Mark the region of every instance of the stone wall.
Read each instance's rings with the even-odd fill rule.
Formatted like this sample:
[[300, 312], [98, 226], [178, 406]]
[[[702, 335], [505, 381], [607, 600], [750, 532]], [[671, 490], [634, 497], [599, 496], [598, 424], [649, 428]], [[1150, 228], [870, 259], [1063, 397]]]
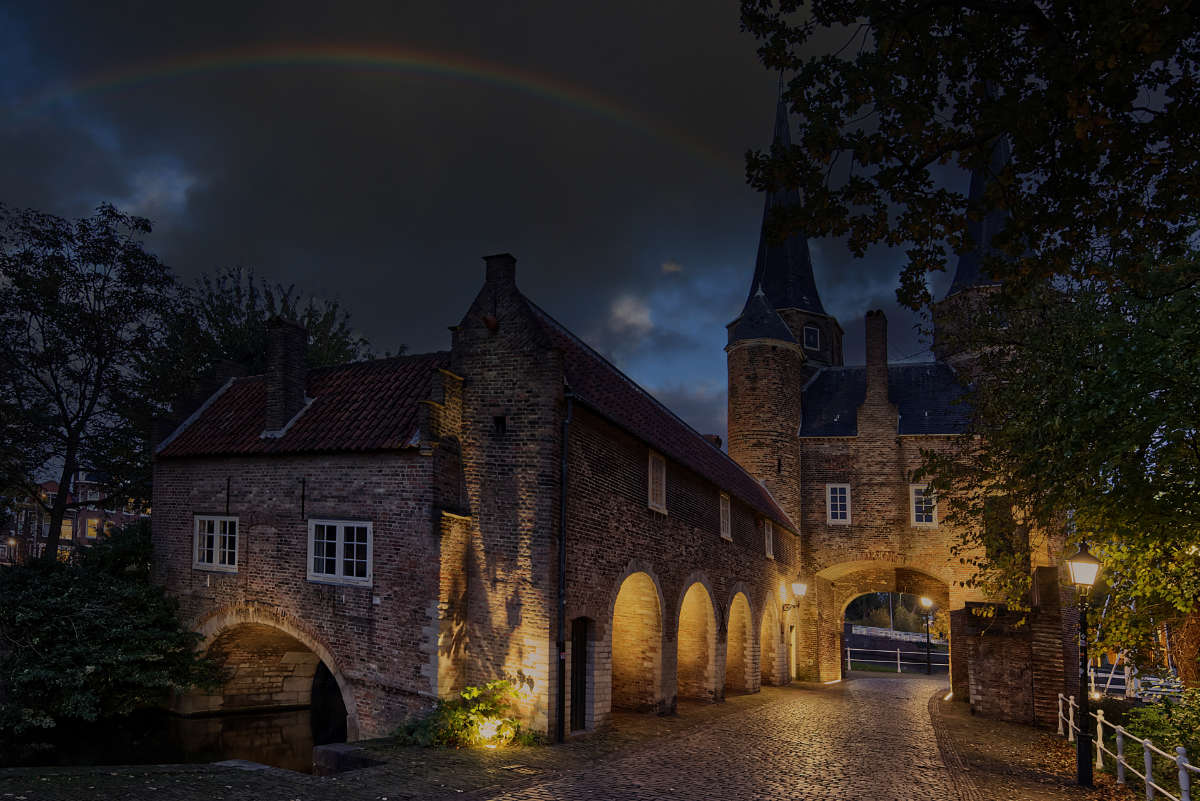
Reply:
[[[438, 694], [437, 633], [449, 608], [439, 573], [441, 541], [433, 526], [432, 459], [413, 451], [399, 453], [225, 458], [160, 459], [155, 466], [153, 522], [156, 580], [180, 601], [182, 616], [214, 642], [226, 628], [249, 623], [272, 626], [291, 635], [325, 662], [342, 687], [352, 733], [367, 737], [385, 733], [410, 714], [429, 708]], [[318, 583], [307, 579], [308, 520], [312, 518], [370, 520], [373, 527], [373, 586]], [[235, 515], [239, 520], [237, 573], [193, 568], [194, 515]]]

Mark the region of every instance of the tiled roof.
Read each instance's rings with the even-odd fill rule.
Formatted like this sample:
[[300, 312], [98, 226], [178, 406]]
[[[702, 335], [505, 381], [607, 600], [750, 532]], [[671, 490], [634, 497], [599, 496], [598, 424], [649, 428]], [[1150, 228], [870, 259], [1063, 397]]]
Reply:
[[280, 438], [263, 438], [266, 393], [265, 376], [234, 379], [162, 445], [157, 453], [159, 457], [379, 450], [413, 447], [418, 423], [418, 402], [429, 398], [434, 371], [448, 365], [447, 353], [433, 353], [374, 360], [310, 370], [305, 395], [312, 400]]
[[[960, 400], [965, 391], [950, 367], [940, 362], [891, 365], [888, 369], [888, 400], [899, 409], [899, 435], [932, 435], [959, 434], [965, 432], [970, 415], [970, 407]], [[803, 416], [800, 437], [857, 436], [857, 410], [866, 397], [866, 367], [824, 368], [805, 388], [802, 402]]]
[[712, 444], [608, 361], [530, 301], [530, 306], [553, 343], [562, 353], [567, 383], [578, 400], [676, 462], [694, 471], [762, 514], [794, 532], [798, 530], [766, 489], [720, 449]]

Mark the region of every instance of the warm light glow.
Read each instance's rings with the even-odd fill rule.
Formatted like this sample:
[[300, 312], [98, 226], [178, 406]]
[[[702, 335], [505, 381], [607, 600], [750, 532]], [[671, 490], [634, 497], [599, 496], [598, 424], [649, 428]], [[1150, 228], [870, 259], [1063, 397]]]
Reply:
[[794, 582], [792, 585], [793, 594], [798, 597], [802, 597], [806, 596], [808, 587], [806, 582]]
[[943, 698], [944, 701], [948, 701], [952, 700], [953, 696], [953, 691], [947, 693]]
[[1099, 700], [1102, 696], [1101, 692], [1094, 691], [1090, 693], [1090, 697], [1094, 700]]
[[1072, 584], [1083, 590], [1089, 589], [1094, 585], [1101, 566], [1101, 562], [1089, 553], [1086, 543], [1082, 543], [1079, 551], [1067, 560], [1068, 567]]
[[932, 599], [923, 595], [920, 599], [920, 603], [925, 609], [929, 609], [932, 607], [933, 603]]
[[479, 734], [486, 747], [493, 749], [497, 747], [495, 740], [500, 728], [500, 721], [494, 718], [490, 718], [479, 724]]

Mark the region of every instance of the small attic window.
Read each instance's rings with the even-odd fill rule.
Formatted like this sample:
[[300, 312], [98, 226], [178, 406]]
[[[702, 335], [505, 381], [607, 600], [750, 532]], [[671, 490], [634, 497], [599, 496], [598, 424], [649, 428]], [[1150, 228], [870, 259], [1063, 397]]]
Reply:
[[803, 331], [803, 344], [805, 349], [812, 350], [819, 350], [820, 346], [820, 332], [817, 326], [809, 324], [804, 326]]
[[505, 434], [507, 431], [507, 417], [504, 415], [497, 415], [493, 417], [493, 432], [497, 434]]

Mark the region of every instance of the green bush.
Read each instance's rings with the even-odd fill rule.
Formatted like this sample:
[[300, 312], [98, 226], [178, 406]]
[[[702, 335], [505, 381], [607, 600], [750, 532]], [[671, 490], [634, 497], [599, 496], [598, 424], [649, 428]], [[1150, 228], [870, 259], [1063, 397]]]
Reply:
[[150, 582], [145, 567], [148, 555], [145, 527], [135, 525], [84, 553], [75, 564], [36, 562], [0, 568], [0, 740], [20, 735], [25, 739], [38, 729], [48, 729], [69, 721], [89, 721], [127, 714], [138, 708], [160, 704], [171, 691], [216, 684], [221, 677], [217, 666], [195, 652], [200, 636], [184, 628], [176, 613], [176, 603]]
[[520, 724], [508, 714], [510, 706], [517, 698], [516, 688], [508, 680], [493, 680], [482, 687], [468, 686], [457, 697], [439, 700], [434, 710], [423, 719], [403, 726], [395, 735], [401, 744], [428, 747], [455, 747], [512, 743], [529, 745], [541, 741], [536, 733], [522, 730]]
[[[1200, 689], [1187, 689], [1177, 702], [1166, 699], [1152, 705], [1134, 708], [1127, 713], [1124, 729], [1138, 738], [1148, 738], [1155, 747], [1172, 754], [1177, 746], [1185, 746], [1189, 761], [1193, 764], [1200, 762]], [[1178, 790], [1176, 765], [1174, 761], [1154, 754], [1154, 774], [1156, 783], [1174, 793]], [[1142, 768], [1140, 747], [1127, 741], [1125, 749], [1126, 761], [1132, 763], [1139, 772]]]

